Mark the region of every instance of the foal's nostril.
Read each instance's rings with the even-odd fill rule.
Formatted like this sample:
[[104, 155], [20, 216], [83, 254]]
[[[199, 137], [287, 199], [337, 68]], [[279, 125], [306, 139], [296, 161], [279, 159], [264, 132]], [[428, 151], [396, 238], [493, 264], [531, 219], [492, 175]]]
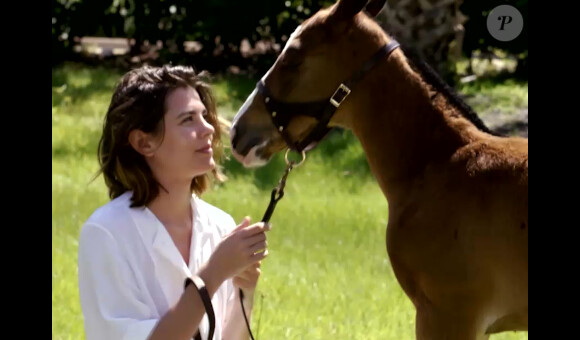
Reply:
[[238, 143], [240, 138], [240, 134], [238, 131], [238, 126], [235, 126], [232, 132], [233, 134], [233, 138], [231, 142], [232, 146], [232, 149], [236, 150], [236, 147]]
[[236, 124], [233, 128], [231, 132], [233, 134], [233, 138], [231, 140], [231, 146], [233, 151], [234, 149], [236, 153], [242, 156], [246, 156], [254, 146], [258, 145], [262, 140], [260, 137], [253, 137], [247, 134], [245, 127], [240, 124]]
[[238, 152], [242, 155], [247, 155], [253, 147], [257, 146], [261, 141], [262, 141], [260, 137], [252, 137], [254, 138], [247, 139], [243, 145], [241, 145], [241, 150], [238, 150]]

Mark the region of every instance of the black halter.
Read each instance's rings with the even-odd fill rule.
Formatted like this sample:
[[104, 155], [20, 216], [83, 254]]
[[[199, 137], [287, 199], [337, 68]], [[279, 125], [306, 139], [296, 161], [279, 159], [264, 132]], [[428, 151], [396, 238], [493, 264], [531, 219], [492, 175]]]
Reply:
[[[338, 108], [347, 96], [350, 94], [351, 90], [362, 77], [385, 56], [387, 56], [399, 46], [398, 41], [392, 40], [374, 54], [370, 59], [365, 62], [361, 69], [352, 76], [351, 79], [340, 84], [332, 96], [326, 100], [310, 102], [289, 103], [276, 100], [261, 80], [257, 84], [257, 90], [264, 98], [265, 105], [270, 114], [271, 119], [290, 149], [299, 152], [306, 150], [312, 149], [318, 142], [322, 140], [331, 129], [327, 125]], [[300, 141], [292, 141], [286, 129], [294, 113], [295, 114], [303, 115], [313, 117], [319, 122], [304, 139]]]

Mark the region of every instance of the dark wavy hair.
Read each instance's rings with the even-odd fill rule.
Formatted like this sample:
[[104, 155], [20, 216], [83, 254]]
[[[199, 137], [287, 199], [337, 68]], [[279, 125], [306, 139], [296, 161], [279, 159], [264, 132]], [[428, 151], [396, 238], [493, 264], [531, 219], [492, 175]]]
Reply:
[[[129, 190], [133, 192], [131, 207], [144, 206], [151, 202], [159, 193], [160, 185], [153, 175], [143, 156], [133, 149], [129, 141], [129, 135], [132, 130], [138, 129], [144, 132], [163, 136], [164, 130], [165, 98], [170, 91], [177, 88], [190, 86], [197, 90], [208, 113], [207, 121], [216, 129], [212, 140], [213, 155], [216, 166], [211, 172], [213, 179], [220, 182], [226, 179], [218, 165], [223, 156], [223, 147], [215, 99], [207, 79], [208, 74], [204, 72], [197, 74], [192, 67], [167, 65], [160, 67], [144, 66], [127, 72], [118, 83], [112, 96], [111, 102], [105, 117], [102, 135], [98, 147], [98, 156], [100, 167], [99, 174], [103, 174], [105, 182], [109, 190], [109, 196], [112, 200]], [[200, 195], [209, 188], [211, 181], [210, 174], [207, 173], [193, 178], [191, 185], [191, 192]]]

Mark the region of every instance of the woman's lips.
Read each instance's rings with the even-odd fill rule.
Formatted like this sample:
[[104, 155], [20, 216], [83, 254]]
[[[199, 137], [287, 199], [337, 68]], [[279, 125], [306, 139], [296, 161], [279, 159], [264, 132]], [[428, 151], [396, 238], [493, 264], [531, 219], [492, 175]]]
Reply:
[[211, 153], [213, 151], [211, 147], [211, 145], [208, 145], [204, 147], [197, 150], [195, 151], [202, 153]]

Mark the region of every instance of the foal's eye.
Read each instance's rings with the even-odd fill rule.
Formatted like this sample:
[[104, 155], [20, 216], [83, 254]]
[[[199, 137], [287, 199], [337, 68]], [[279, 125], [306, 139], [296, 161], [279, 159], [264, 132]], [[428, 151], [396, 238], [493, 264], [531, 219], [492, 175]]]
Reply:
[[285, 68], [295, 68], [301, 65], [302, 63], [302, 56], [301, 58], [300, 51], [296, 48], [291, 48], [293, 47], [289, 48], [288, 49], [282, 57], [281, 61], [281, 65]]
[[282, 67], [286, 69], [293, 69], [298, 68], [301, 64], [302, 63], [299, 59], [298, 61], [292, 60], [288, 60], [290, 61], [283, 61], [282, 63]]

